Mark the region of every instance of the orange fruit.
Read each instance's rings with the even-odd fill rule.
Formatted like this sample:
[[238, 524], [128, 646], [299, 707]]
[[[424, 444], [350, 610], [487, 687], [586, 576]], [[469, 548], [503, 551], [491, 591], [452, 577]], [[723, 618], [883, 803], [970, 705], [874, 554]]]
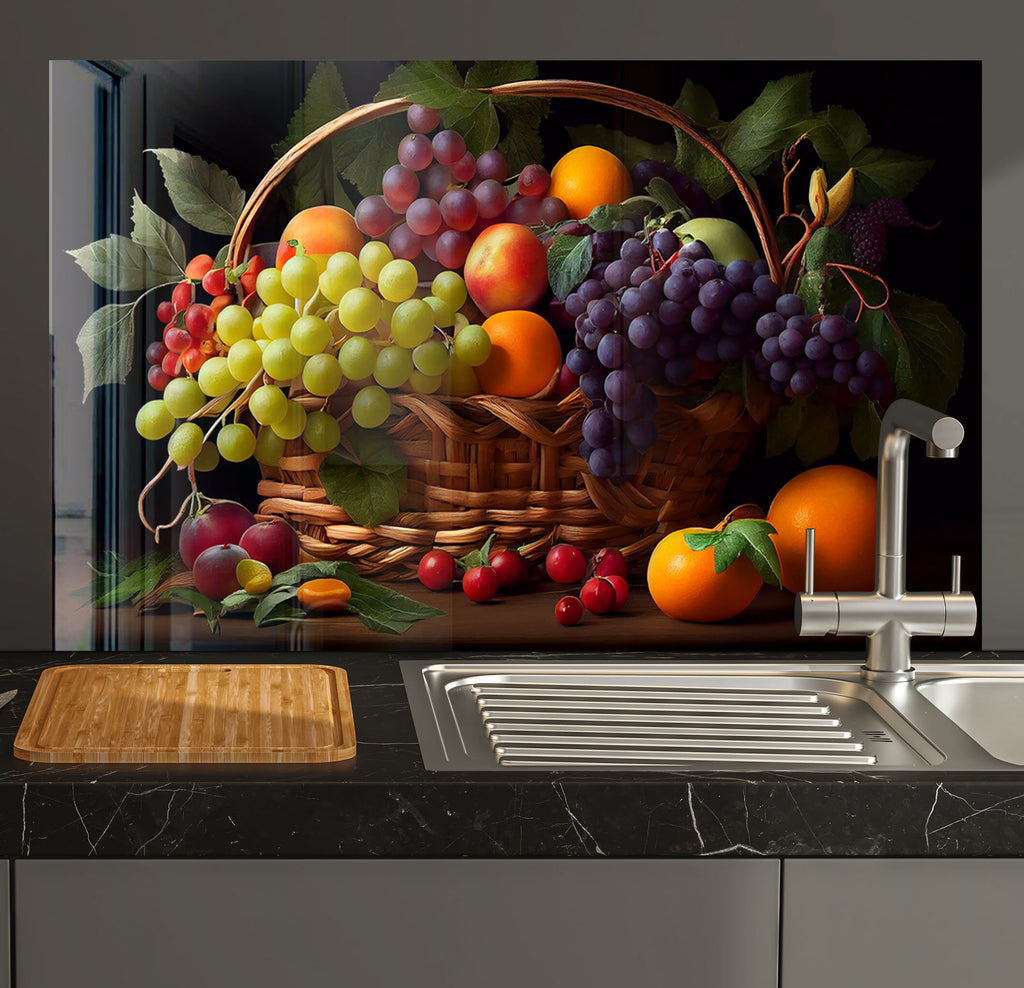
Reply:
[[657, 607], [669, 617], [692, 622], [716, 622], [726, 620], [738, 614], [752, 602], [764, 581], [747, 556], [741, 555], [720, 574], [715, 573], [713, 548], [692, 550], [685, 541], [686, 534], [712, 531], [706, 528], [691, 527], [674, 531], [663, 538], [655, 547], [648, 562], [647, 575], [648, 588]]
[[815, 589], [822, 591], [868, 591], [874, 588], [877, 493], [877, 481], [873, 476], [859, 469], [842, 465], [826, 465], [804, 471], [783, 485], [774, 498], [766, 517], [778, 532], [772, 536], [780, 559], [783, 587], [795, 593], [803, 592], [805, 579], [805, 528], [815, 528]]
[[585, 145], [573, 149], [560, 158], [551, 171], [551, 184], [547, 195], [562, 200], [568, 208], [570, 216], [575, 219], [584, 219], [596, 206], [620, 203], [633, 194], [632, 180], [628, 170], [621, 160], [609, 151], [593, 146]]
[[306, 612], [317, 613], [340, 613], [345, 611], [351, 596], [351, 589], [343, 580], [332, 578], [317, 578], [303, 582], [297, 589], [297, 599]]
[[315, 260], [321, 273], [325, 270], [327, 261], [332, 254], [345, 251], [358, 255], [364, 244], [365, 238], [356, 225], [354, 218], [348, 211], [333, 205], [320, 205], [302, 210], [290, 219], [282, 233], [276, 254], [275, 263], [278, 270], [296, 253], [296, 248], [289, 246], [289, 240], [298, 240], [305, 252]]
[[541, 391], [560, 370], [562, 361], [561, 346], [554, 328], [541, 316], [529, 310], [509, 310], [491, 315], [481, 324], [490, 338], [492, 348], [487, 360], [474, 370], [483, 393], [523, 399]]

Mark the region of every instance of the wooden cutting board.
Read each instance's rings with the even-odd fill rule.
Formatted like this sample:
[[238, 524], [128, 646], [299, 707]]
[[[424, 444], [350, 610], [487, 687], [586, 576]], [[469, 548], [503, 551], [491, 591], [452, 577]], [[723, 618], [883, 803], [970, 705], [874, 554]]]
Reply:
[[129, 664], [63, 665], [43, 670], [15, 740], [14, 755], [30, 761], [60, 763], [244, 762], [249, 763], [330, 762], [353, 757], [357, 746], [346, 671], [337, 667], [308, 664], [224, 664]]

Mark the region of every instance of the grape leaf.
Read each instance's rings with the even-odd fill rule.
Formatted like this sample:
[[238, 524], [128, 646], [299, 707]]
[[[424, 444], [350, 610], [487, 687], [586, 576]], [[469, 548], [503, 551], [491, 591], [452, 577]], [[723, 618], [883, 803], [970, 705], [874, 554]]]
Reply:
[[[295, 165], [292, 171], [288, 204], [292, 214], [313, 205], [332, 204], [353, 211], [354, 207], [339, 178], [347, 164], [344, 145], [336, 135], [312, 147]], [[273, 152], [278, 159], [310, 133], [339, 116], [350, 108], [341, 77], [333, 62], [320, 62], [313, 72], [302, 101], [289, 122], [285, 138], [272, 147]]]
[[870, 141], [870, 136], [862, 119], [856, 112], [842, 107], [834, 106], [813, 115], [813, 125], [809, 131], [809, 137], [827, 173], [830, 183], [839, 179], [849, 168], [853, 159]]
[[796, 441], [802, 427], [808, 405], [804, 399], [795, 399], [791, 402], [781, 405], [776, 414], [768, 424], [766, 432], [766, 456], [772, 456], [779, 455], [792, 447]]
[[835, 453], [839, 442], [839, 425], [838, 412], [833, 402], [826, 400], [812, 400], [803, 419], [800, 431], [795, 441], [795, 451], [802, 464], [806, 467]]
[[462, 78], [453, 62], [421, 60], [400, 64], [380, 86], [373, 101], [380, 101], [393, 98], [404, 98], [414, 103], [437, 109], [443, 109], [458, 103], [464, 92]]
[[536, 78], [538, 73], [538, 64], [532, 60], [511, 61], [489, 60], [480, 60], [468, 69], [465, 82], [466, 86], [476, 89], [496, 86], [508, 83]]
[[493, 101], [485, 95], [466, 90], [463, 97], [460, 101], [442, 112], [442, 122], [445, 127], [456, 130], [463, 136], [468, 150], [475, 156], [495, 147], [500, 136], [500, 127]]
[[[858, 342], [862, 350], [873, 349], [880, 353], [885, 360], [891, 375], [900, 360], [906, 360], [906, 340], [896, 332], [880, 309], [864, 309], [857, 322], [858, 334]], [[904, 355], [901, 359], [901, 351]]]
[[785, 149], [807, 129], [812, 113], [810, 97], [811, 72], [787, 76], [768, 83], [751, 106], [741, 112], [726, 128], [722, 140], [724, 152], [742, 172], [756, 175], [763, 171], [775, 154]]
[[569, 127], [567, 131], [574, 147], [585, 145], [592, 145], [614, 153], [630, 170], [641, 160], [649, 159], [665, 162], [671, 162], [675, 154], [675, 147], [670, 143], [657, 144], [598, 125], [589, 124]]
[[381, 193], [382, 177], [386, 169], [397, 162], [397, 146], [408, 131], [405, 115], [396, 114], [343, 131], [338, 137], [343, 160], [347, 162], [342, 171], [342, 177], [355, 185], [362, 197]]
[[211, 633], [216, 633], [219, 628], [219, 618], [224, 613], [224, 608], [221, 602], [215, 601], [191, 587], [174, 586], [167, 589], [164, 593], [162, 599], [179, 601], [192, 607], [194, 611], [201, 612], [206, 616]]
[[146, 205], [136, 192], [133, 197], [132, 210], [133, 225], [131, 235], [132, 241], [141, 246], [150, 257], [153, 265], [175, 265], [183, 278], [187, 261], [185, 244], [181, 236], [175, 228]]
[[93, 388], [109, 383], [124, 383], [131, 369], [133, 352], [133, 316], [136, 303], [104, 305], [91, 314], [81, 328], [76, 339], [76, 344], [82, 356], [84, 376], [83, 404]]
[[938, 302], [898, 292], [892, 292], [889, 309], [905, 341], [905, 346], [898, 349], [893, 381], [898, 395], [914, 400], [934, 409], [944, 411], [958, 384], [963, 368], [964, 334], [960, 325], [945, 306]]
[[551, 288], [556, 297], [564, 300], [571, 291], [584, 280], [592, 265], [593, 259], [593, 243], [590, 235], [580, 236], [561, 234], [554, 237], [547, 253], [548, 272]]
[[359, 462], [354, 462], [337, 454], [329, 454], [321, 464], [319, 478], [330, 502], [343, 507], [355, 523], [370, 529], [394, 517], [400, 509], [400, 496], [405, 490], [407, 475], [407, 463], [397, 453], [387, 436], [377, 431], [352, 428], [347, 435]]
[[150, 253], [141, 245], [127, 237], [115, 234], [104, 239], [86, 245], [79, 249], [66, 251], [91, 280], [102, 287], [114, 291], [141, 290], [168, 284], [181, 279], [184, 273], [173, 259], [156, 251]]
[[543, 147], [540, 135], [540, 126], [550, 109], [550, 100], [542, 98], [518, 96], [496, 96], [490, 98], [504, 118], [506, 131], [497, 146], [505, 155], [509, 164], [510, 174], [516, 174], [528, 164], [543, 160]]
[[851, 444], [855, 452], [863, 462], [877, 455], [881, 422], [876, 405], [864, 395], [861, 394], [855, 407], [852, 425], [850, 432]]
[[227, 172], [197, 156], [172, 148], [148, 149], [157, 156], [163, 173], [165, 184], [173, 206], [181, 218], [197, 229], [214, 234], [231, 235], [245, 203], [245, 194], [236, 179]]
[[699, 126], [714, 134], [723, 130], [724, 125], [720, 118], [716, 102], [712, 94], [706, 88], [687, 79], [684, 84], [680, 94], [674, 105], [674, 109], [688, 117]]
[[681, 129], [675, 129], [676, 153], [673, 164], [676, 170], [697, 182], [712, 199], [719, 198], [734, 187], [733, 181], [723, 165], [717, 158]]
[[873, 147], [865, 147], [852, 157], [851, 164], [855, 170], [857, 194], [855, 200], [859, 203], [881, 197], [905, 198], [935, 162], [903, 151]]

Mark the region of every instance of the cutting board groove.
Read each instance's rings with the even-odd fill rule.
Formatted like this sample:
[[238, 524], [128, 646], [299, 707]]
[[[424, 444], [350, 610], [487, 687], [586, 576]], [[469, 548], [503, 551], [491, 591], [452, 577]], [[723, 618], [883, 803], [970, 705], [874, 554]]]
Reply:
[[338, 667], [309, 664], [225, 664], [129, 664], [63, 665], [43, 670], [15, 740], [14, 754], [27, 761], [61, 763], [245, 762], [249, 763], [330, 762], [353, 757], [357, 745], [346, 671]]

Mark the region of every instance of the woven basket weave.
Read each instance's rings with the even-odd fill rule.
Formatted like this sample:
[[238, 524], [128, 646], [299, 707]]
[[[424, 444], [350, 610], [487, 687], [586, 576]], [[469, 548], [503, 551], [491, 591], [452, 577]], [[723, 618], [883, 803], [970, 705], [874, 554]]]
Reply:
[[[486, 394], [462, 398], [394, 393], [394, 411], [382, 428], [408, 462], [408, 486], [395, 519], [371, 529], [354, 524], [343, 508], [329, 503], [316, 473], [324, 457], [310, 452], [300, 440], [289, 442], [277, 467], [262, 467], [260, 517], [283, 517], [297, 529], [303, 549], [315, 558], [351, 558], [366, 575], [389, 579], [412, 578], [423, 551], [434, 546], [463, 553], [478, 545], [494, 531], [500, 544], [523, 546], [524, 556], [536, 559], [554, 542], [568, 541], [587, 551], [614, 544], [630, 558], [644, 555], [665, 531], [701, 520], [715, 511], [730, 475], [760, 429], [746, 411], [740, 396], [694, 388], [659, 399], [657, 443], [642, 457], [634, 477], [618, 485], [592, 477], [576, 451], [589, 402], [578, 390], [566, 398], [509, 399]], [[335, 133], [409, 108], [408, 100], [393, 99], [352, 109], [306, 137], [277, 162], [246, 203], [231, 240], [228, 265], [241, 264], [250, 243], [253, 226], [269, 194], [307, 150]], [[580, 98], [620, 106], [683, 129], [710, 148], [714, 142], [693, 123], [665, 104], [617, 88], [583, 82], [555, 80], [513, 83], [482, 91], [494, 94]], [[767, 215], [761, 200], [724, 161], [745, 198], [763, 240]], [[291, 394], [311, 411], [325, 403], [293, 386]], [[331, 400], [343, 430], [352, 422], [344, 401]]]

